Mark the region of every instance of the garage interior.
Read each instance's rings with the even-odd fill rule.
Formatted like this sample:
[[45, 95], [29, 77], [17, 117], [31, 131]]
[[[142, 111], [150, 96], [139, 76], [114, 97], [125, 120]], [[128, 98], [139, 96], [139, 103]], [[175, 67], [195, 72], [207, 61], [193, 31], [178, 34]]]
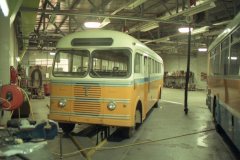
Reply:
[[[21, 109], [10, 111], [2, 108], [4, 100], [0, 99], [0, 159], [64, 159], [68, 160], [75, 159], [81, 159], [106, 160], [114, 158], [118, 160], [148, 159], [168, 159], [227, 160], [235, 160], [240, 159], [240, 155], [237, 149], [223, 133], [219, 134], [215, 127], [212, 114], [206, 105], [208, 62], [208, 53], [207, 49], [210, 45], [240, 11], [240, 0], [234, 0], [103, 0], [1, 0], [0, 7], [0, 92], [3, 85], [15, 84], [24, 91], [24, 95], [28, 97], [21, 105]], [[157, 53], [163, 59], [164, 67], [164, 86], [161, 98], [158, 102], [158, 107], [152, 109], [148, 114], [144, 122], [131, 138], [123, 138], [114, 127], [107, 128], [86, 124], [80, 124], [76, 125], [71, 135], [66, 135], [57, 126], [57, 135], [52, 135], [49, 131], [49, 139], [37, 139], [33, 139], [28, 142], [15, 142], [11, 133], [15, 130], [5, 126], [18, 125], [16, 120], [13, 125], [8, 123], [9, 119], [20, 120], [32, 119], [29, 123], [52, 125], [53, 131], [55, 122], [48, 123], [48, 118], [51, 94], [51, 81], [54, 57], [57, 51], [56, 46], [60, 39], [72, 33], [92, 30], [83, 25], [87, 21], [99, 21], [99, 29], [119, 31], [134, 37]], [[190, 59], [190, 74], [188, 88], [188, 114], [184, 113], [185, 84], [188, 55]], [[180, 33], [179, 28], [187, 27], [187, 32]], [[189, 44], [189, 36], [188, 27], [192, 28], [191, 32], [191, 39]], [[40, 130], [35, 133], [41, 135]], [[37, 78], [32, 74], [37, 74]], [[23, 136], [27, 135], [24, 131]]]

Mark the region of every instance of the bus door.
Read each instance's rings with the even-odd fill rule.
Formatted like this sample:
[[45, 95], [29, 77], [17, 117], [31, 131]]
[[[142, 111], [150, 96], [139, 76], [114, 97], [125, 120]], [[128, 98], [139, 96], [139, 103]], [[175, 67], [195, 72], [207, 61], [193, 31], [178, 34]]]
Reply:
[[150, 72], [149, 68], [150, 70], [149, 62], [149, 58], [146, 56], [144, 56], [144, 77], [145, 85], [144, 89], [145, 87], [144, 95], [146, 110], [147, 111], [148, 111], [150, 103], [149, 104], [150, 100], [149, 98], [150, 96], [150, 74], [149, 70]]

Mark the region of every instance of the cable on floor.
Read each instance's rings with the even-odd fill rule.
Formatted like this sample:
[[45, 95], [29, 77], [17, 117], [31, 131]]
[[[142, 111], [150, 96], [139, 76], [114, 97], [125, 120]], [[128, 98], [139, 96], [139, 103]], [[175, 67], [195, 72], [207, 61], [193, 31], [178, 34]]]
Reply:
[[[63, 156], [72, 156], [79, 153], [83, 151], [89, 150], [93, 150], [93, 149], [97, 151], [99, 151], [115, 149], [123, 148], [133, 146], [145, 144], [158, 142], [174, 139], [183, 137], [197, 134], [213, 131], [215, 131], [215, 127], [214, 129], [210, 129], [199, 131], [194, 132], [180, 135], [166, 138], [155, 140], [150, 140], [139, 142], [129, 144], [125, 145], [123, 145], [112, 147], [107, 147], [97, 148], [97, 146], [86, 148], [72, 152], [63, 154]], [[60, 156], [60, 154], [55, 152], [51, 152], [55, 155]]]

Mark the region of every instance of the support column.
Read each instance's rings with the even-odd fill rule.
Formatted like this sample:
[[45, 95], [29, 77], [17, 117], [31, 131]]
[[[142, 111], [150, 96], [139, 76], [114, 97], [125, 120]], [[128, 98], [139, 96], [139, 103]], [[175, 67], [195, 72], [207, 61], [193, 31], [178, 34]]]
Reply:
[[1, 13], [0, 16], [0, 85], [9, 84], [10, 82], [10, 46], [10, 18], [8, 17], [4, 17]]
[[12, 43], [16, 43], [16, 39], [15, 34], [14, 34], [10, 32], [14, 32], [13, 25], [14, 20], [19, 9], [22, 3], [22, 0], [7, 0], [8, 5], [9, 9], [9, 15], [8, 17], [4, 17], [2, 12], [0, 9], [0, 86], [2, 85], [9, 84], [10, 82], [10, 66], [16, 64], [15, 55], [17, 55], [16, 51], [18, 51], [17, 45]]

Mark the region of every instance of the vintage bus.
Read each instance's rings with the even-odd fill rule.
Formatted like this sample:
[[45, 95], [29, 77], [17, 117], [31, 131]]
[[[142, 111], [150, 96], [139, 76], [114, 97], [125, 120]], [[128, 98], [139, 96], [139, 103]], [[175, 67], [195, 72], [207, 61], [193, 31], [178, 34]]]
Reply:
[[212, 43], [209, 47], [209, 64], [208, 83], [208, 87], [207, 104], [213, 115], [214, 119], [216, 123], [216, 129], [222, 131], [222, 129], [240, 151], [240, 12], [230, 23], [226, 28]]
[[89, 30], [70, 34], [62, 38], [57, 45], [57, 51], [54, 60], [51, 83], [50, 111], [49, 118], [58, 122], [63, 131], [67, 133], [72, 131], [76, 123], [83, 123], [107, 126], [113, 126], [122, 127], [126, 136], [131, 137], [136, 127], [143, 122], [148, 112], [158, 101], [161, 95], [161, 91], [163, 84], [163, 61], [159, 55], [133, 37], [121, 32], [105, 30]]

